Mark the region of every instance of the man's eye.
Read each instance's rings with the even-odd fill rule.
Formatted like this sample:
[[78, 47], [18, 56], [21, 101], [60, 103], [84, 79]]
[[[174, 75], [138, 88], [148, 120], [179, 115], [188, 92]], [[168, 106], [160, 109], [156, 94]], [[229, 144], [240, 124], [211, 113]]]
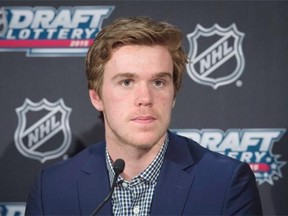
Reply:
[[121, 81], [121, 84], [126, 87], [131, 86], [133, 82], [133, 80], [129, 79], [128, 79]]
[[165, 85], [165, 82], [162, 80], [155, 80], [154, 82], [155, 86], [160, 87]]

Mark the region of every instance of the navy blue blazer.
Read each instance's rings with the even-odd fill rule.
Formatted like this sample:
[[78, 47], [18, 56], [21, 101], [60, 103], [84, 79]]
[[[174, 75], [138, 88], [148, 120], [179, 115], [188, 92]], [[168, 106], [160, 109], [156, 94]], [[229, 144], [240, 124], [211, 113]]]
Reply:
[[[155, 189], [151, 209], [151, 215], [262, 215], [262, 210], [259, 195], [254, 175], [250, 168], [247, 164], [241, 162], [206, 149], [195, 142], [187, 138], [179, 136], [169, 132], [169, 142], [164, 161]], [[48, 167], [42, 170], [30, 192], [27, 202], [26, 211], [26, 215], [89, 215], [103, 200], [109, 192], [109, 182], [105, 159], [105, 142], [88, 147], [71, 159]], [[100, 210], [99, 215], [112, 215], [112, 204], [109, 202]]]

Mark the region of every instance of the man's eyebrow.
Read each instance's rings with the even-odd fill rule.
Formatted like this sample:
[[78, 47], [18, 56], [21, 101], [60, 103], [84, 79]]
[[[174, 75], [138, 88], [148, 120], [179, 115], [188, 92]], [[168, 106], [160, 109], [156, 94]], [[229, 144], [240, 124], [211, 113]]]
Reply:
[[156, 78], [162, 78], [167, 77], [172, 79], [172, 74], [168, 72], [159, 72], [161, 73], [157, 73], [153, 76]]
[[[112, 80], [125, 79], [132, 79], [132, 78], [134, 79], [139, 77], [140, 76], [135, 73], [127, 72], [123, 72], [125, 73], [120, 73], [115, 75], [115, 76], [112, 77]], [[159, 78], [163, 78], [167, 77], [171, 79], [172, 79], [172, 74], [168, 72], [161, 72], [153, 74], [152, 78], [155, 79]]]
[[127, 79], [131, 78], [134, 78], [138, 76], [134, 73], [131, 73], [127, 72], [125, 73], [121, 73], [117, 74], [111, 78], [113, 79], [112, 80], [120, 79], [127, 78], [125, 79], [129, 78]]

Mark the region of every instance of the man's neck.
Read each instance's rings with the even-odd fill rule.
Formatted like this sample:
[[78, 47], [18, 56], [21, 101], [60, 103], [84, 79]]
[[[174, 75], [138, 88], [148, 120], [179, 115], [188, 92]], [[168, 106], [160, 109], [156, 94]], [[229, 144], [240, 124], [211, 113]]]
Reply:
[[164, 143], [165, 139], [165, 136], [164, 139], [159, 140], [159, 142], [149, 149], [143, 149], [138, 147], [126, 145], [120, 145], [116, 143], [107, 141], [107, 148], [112, 161], [114, 161], [119, 158], [123, 159], [125, 162], [125, 167], [124, 171], [121, 175], [125, 180], [130, 181], [136, 176], [143, 172], [152, 162], [160, 151]]

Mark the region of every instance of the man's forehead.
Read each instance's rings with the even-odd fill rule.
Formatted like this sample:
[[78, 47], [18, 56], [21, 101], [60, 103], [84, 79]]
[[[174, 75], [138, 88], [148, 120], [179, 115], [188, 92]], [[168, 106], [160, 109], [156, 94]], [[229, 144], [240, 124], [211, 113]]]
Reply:
[[105, 72], [109, 72], [109, 77], [139, 77], [137, 76], [144, 77], [173, 77], [173, 61], [171, 57], [170, 53], [165, 47], [159, 46], [148, 46], [130, 45], [126, 45], [115, 49], [110, 59], [105, 66]]

